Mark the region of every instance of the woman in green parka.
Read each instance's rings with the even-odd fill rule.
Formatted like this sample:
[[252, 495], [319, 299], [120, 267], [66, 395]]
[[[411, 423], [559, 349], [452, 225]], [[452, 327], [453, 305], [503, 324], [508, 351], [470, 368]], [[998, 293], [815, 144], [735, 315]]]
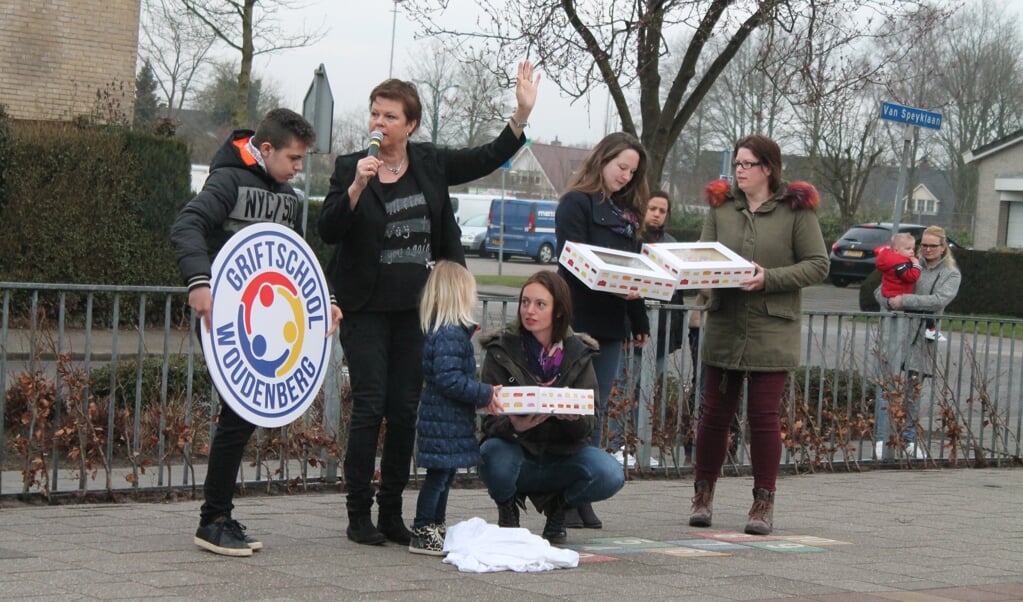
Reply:
[[806, 182], [785, 183], [782, 179], [781, 153], [777, 143], [763, 135], [753, 135], [740, 140], [734, 148], [735, 185], [721, 179], [705, 187], [710, 209], [705, 221], [700, 241], [718, 241], [754, 264], [755, 273], [738, 287], [710, 290], [702, 356], [705, 392], [697, 434], [695, 468], [695, 491], [689, 525], [710, 527], [715, 483], [725, 458], [730, 425], [735, 415], [746, 383], [748, 387], [747, 413], [755, 497], [744, 531], [764, 536], [772, 531], [775, 486], [782, 450], [779, 409], [788, 373], [797, 367], [800, 355], [801, 289], [825, 280], [830, 265], [815, 209], [820, 204], [816, 189]]

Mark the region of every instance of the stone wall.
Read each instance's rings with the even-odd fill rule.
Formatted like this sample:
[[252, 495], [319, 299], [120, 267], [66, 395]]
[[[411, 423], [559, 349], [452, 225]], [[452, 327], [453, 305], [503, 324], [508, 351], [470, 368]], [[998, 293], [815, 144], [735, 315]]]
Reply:
[[7, 105], [9, 115], [15, 119], [68, 120], [82, 114], [109, 115], [112, 109], [130, 118], [132, 112], [138, 39], [140, 0], [0, 0], [0, 83], [0, 103]]

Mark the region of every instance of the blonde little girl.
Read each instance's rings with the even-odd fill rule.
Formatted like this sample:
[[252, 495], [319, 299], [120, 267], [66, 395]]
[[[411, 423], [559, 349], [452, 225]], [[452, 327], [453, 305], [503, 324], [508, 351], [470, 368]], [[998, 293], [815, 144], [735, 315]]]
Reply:
[[423, 353], [423, 371], [425, 387], [418, 410], [417, 437], [418, 444], [417, 463], [428, 471], [419, 493], [409, 552], [443, 556], [447, 498], [457, 468], [477, 465], [480, 459], [479, 446], [475, 436], [476, 410], [482, 409], [491, 414], [500, 413], [498, 394], [501, 387], [481, 383], [477, 378], [475, 355], [471, 337], [478, 328], [472, 316], [477, 300], [476, 285], [473, 275], [459, 263], [439, 261], [427, 279], [420, 307], [420, 323], [426, 336]]

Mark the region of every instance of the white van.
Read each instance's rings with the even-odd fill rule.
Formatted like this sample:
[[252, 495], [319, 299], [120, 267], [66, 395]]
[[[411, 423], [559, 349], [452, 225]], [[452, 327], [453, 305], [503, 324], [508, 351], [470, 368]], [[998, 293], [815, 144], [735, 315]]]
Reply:
[[484, 215], [488, 213], [493, 200], [500, 197], [500, 195], [491, 194], [487, 195], [481, 194], [455, 193], [450, 193], [450, 195], [457, 223], [462, 224], [469, 219], [478, 215]]

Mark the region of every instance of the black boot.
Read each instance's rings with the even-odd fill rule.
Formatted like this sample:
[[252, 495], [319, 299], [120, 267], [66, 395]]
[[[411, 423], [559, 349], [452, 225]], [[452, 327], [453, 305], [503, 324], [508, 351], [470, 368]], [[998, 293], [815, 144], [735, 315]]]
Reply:
[[567, 533], [565, 525], [565, 505], [560, 495], [555, 497], [544, 506], [544, 513], [546, 516], [546, 522], [542, 532], [542, 537], [552, 544], [564, 544], [567, 540]]
[[578, 506], [577, 510], [582, 522], [583, 527], [591, 529], [602, 529], [602, 521], [596, 516], [591, 503], [587, 502]]
[[513, 496], [506, 501], [497, 503], [498, 509], [498, 526], [503, 527], [518, 528], [520, 525], [519, 521], [520, 515], [520, 500], [517, 496]]
[[400, 514], [389, 514], [381, 512], [378, 517], [377, 529], [387, 539], [393, 542], [403, 545], [410, 545], [412, 534], [404, 522]]
[[381, 545], [386, 541], [386, 537], [374, 526], [369, 515], [360, 514], [356, 515], [349, 514], [349, 525], [346, 530], [347, 538], [359, 544], [374, 545]]
[[584, 527], [584, 522], [580, 514], [580, 509], [576, 508], [569, 508], [565, 510], [565, 528], [580, 529]]

